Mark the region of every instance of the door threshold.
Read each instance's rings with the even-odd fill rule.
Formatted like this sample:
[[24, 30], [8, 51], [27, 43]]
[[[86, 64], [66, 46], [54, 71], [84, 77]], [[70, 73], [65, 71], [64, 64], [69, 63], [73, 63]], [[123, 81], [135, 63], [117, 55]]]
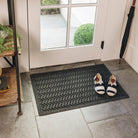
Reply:
[[49, 66], [43, 67], [30, 69], [29, 73], [31, 74], [38, 73], [49, 72], [53, 71], [64, 70], [69, 69], [82, 67], [94, 65], [98, 62], [102, 62], [101, 61], [100, 59], [95, 59], [97, 60], [84, 61], [72, 63], [64, 64]]

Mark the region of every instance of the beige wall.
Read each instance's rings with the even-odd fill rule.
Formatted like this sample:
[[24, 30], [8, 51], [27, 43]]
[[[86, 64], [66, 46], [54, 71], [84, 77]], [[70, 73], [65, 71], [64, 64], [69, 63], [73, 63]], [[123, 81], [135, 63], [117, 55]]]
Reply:
[[[124, 56], [127, 62], [131, 65], [134, 70], [138, 73], [138, 3], [137, 1], [136, 6], [135, 15], [132, 23], [130, 35], [128, 43], [126, 53], [125, 51], [125, 56]], [[126, 18], [129, 11], [130, 7], [130, 6], [132, 3], [133, 2], [129, 0], [127, 7], [126, 14], [126, 16]], [[124, 19], [126, 20], [124, 21], [126, 25], [127, 18]]]
[[[22, 53], [19, 57], [20, 69], [21, 72], [29, 71], [28, 54], [28, 36], [27, 19], [27, 0], [15, 0], [16, 19], [17, 28], [17, 32], [21, 35], [22, 39], [21, 44], [22, 42]], [[3, 24], [8, 24], [8, 13], [7, 4], [7, 0], [0, 0], [0, 23]], [[0, 59], [0, 66], [3, 67], [7, 67], [9, 66], [1, 57]]]

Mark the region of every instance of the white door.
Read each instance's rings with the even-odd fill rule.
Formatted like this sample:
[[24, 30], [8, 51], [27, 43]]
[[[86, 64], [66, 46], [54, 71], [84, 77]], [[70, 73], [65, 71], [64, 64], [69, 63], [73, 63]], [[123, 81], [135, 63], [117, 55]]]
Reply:
[[29, 33], [30, 55], [30, 68], [35, 68], [54, 65], [64, 64], [76, 62], [92, 60], [101, 58], [101, 42], [103, 39], [105, 21], [106, 13], [107, 0], [34, 0], [28, 0], [29, 26]]

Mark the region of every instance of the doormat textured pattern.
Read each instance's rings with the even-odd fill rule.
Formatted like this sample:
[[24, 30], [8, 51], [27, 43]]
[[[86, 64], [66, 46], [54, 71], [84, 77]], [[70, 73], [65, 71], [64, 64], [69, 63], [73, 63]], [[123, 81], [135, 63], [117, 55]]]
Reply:
[[101, 65], [96, 65], [92, 66], [65, 70], [52, 72], [37, 74], [33, 74], [29, 77], [31, 77], [32, 85], [34, 93], [36, 100], [38, 111], [40, 116], [68, 110], [73, 109], [94, 105], [102, 103], [103, 103], [130, 97], [128, 95], [117, 81], [118, 86], [117, 88], [118, 92], [114, 97], [110, 97], [105, 94], [103, 95], [98, 95], [94, 90], [93, 78], [98, 71], [103, 77], [103, 79], [106, 85], [111, 74], [104, 64], [99, 64]]

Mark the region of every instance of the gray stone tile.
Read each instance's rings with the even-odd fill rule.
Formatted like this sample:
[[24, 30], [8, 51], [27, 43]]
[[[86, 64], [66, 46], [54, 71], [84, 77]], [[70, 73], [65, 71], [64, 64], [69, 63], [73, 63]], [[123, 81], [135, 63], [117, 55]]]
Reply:
[[39, 117], [37, 117], [38, 126], [41, 138], [90, 138], [92, 137], [89, 130], [87, 125], [84, 120], [82, 115], [79, 109], [75, 110], [73, 110], [59, 113], [45, 116]]
[[118, 71], [114, 71], [113, 74], [116, 75], [117, 79], [119, 82], [129, 95], [131, 97], [135, 97], [137, 96], [138, 98], [138, 84], [137, 86], [138, 80], [138, 75], [133, 69], [129, 68], [129, 69], [120, 70]]
[[23, 99], [24, 103], [27, 102], [31, 102], [32, 100], [32, 94], [31, 96], [32, 88], [30, 78], [29, 73], [21, 73], [21, 81], [22, 87]]
[[133, 118], [137, 124], [138, 126], [138, 112], [131, 114]]
[[124, 60], [122, 58], [121, 64], [119, 64], [119, 60], [114, 60], [104, 61], [103, 63], [107, 66], [110, 71], [122, 70], [127, 68], [131, 68], [129, 64]]
[[85, 119], [87, 122], [88, 123], [97, 121], [113, 117], [114, 116], [122, 114], [127, 113], [127, 111], [123, 105], [124, 104], [122, 104], [118, 101], [114, 101], [116, 102], [111, 102], [97, 105], [84, 108], [81, 109], [85, 118]]
[[132, 99], [125, 99], [120, 101], [125, 105], [125, 106], [129, 112], [133, 112], [134, 113], [138, 112], [138, 97], [136, 97]]
[[33, 105], [35, 115], [39, 116], [38, 115], [38, 112], [36, 103], [35, 98], [33, 91], [32, 84], [31, 82], [29, 73], [23, 73], [21, 74], [22, 84], [23, 97], [23, 101], [24, 103], [29, 102], [31, 101]]
[[130, 99], [121, 100], [121, 101], [124, 105], [128, 111], [134, 119], [138, 125], [138, 97], [134, 97], [136, 98]]
[[26, 104], [22, 104], [23, 110], [23, 115], [19, 117], [17, 115], [17, 110], [18, 112], [17, 105], [6, 107], [0, 108], [0, 138], [39, 138], [37, 130], [37, 128], [34, 113], [32, 105], [32, 103], [24, 103]]
[[89, 127], [94, 137], [95, 138], [138, 138], [138, 127], [132, 119], [128, 116], [122, 115], [124, 116], [119, 116], [115, 118], [110, 119], [97, 122], [89, 124]]
[[32, 95], [32, 101], [34, 112], [35, 115], [38, 116], [38, 111], [36, 102], [35, 97], [33, 92]]

